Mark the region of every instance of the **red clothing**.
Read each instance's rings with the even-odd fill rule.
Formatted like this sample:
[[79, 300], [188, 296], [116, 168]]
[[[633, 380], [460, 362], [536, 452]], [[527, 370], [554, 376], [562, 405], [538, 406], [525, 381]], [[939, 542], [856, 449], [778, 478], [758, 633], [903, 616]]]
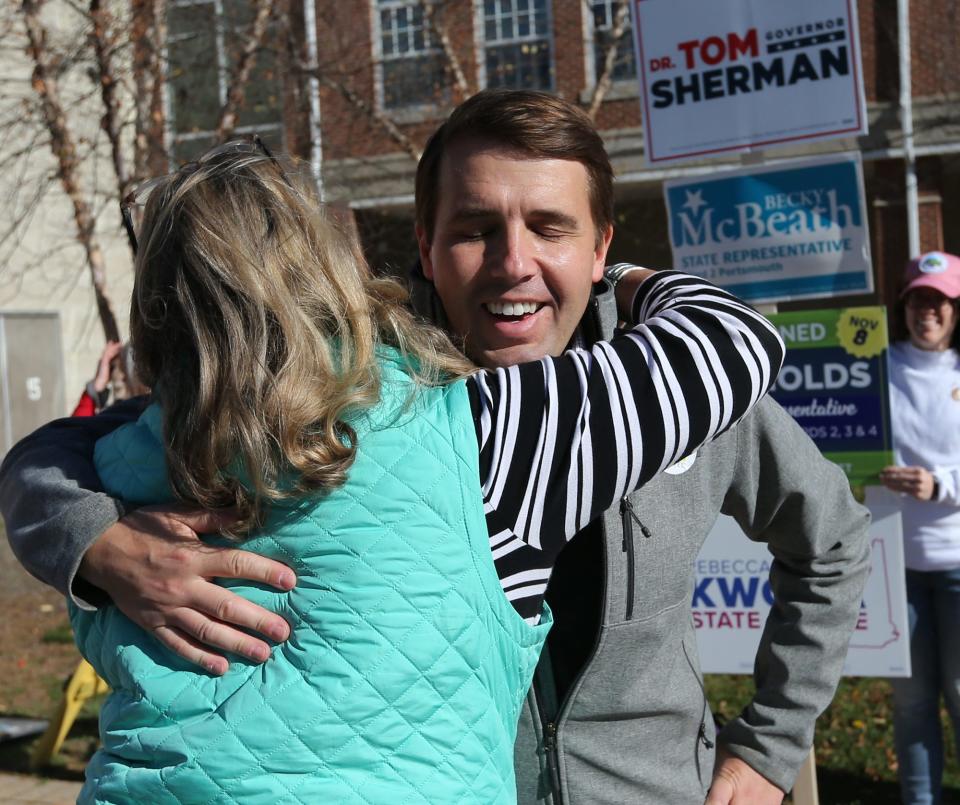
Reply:
[[94, 416], [97, 412], [96, 400], [86, 391], [84, 391], [81, 396], [74, 410], [71, 415], [73, 417], [79, 417]]

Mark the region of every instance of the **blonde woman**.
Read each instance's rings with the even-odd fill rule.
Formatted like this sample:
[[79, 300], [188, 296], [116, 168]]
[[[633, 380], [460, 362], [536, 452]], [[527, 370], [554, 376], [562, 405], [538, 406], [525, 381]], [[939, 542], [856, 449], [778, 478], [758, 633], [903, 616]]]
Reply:
[[[228, 538], [294, 567], [299, 583], [288, 593], [240, 582], [222, 582], [289, 621], [292, 635], [261, 666], [237, 658], [223, 674], [194, 668], [115, 609], [71, 612], [79, 646], [114, 691], [100, 713], [103, 745], [88, 766], [81, 802], [514, 803], [512, 751], [518, 712], [551, 620], [542, 596], [556, 556], [576, 529], [663, 468], [735, 423], [766, 392], [782, 360], [782, 344], [766, 321], [725, 293], [689, 276], [623, 268], [616, 291], [628, 332], [608, 343], [496, 372], [476, 372], [438, 331], [410, 317], [399, 286], [371, 276], [355, 244], [336, 229], [258, 144], [236, 143], [150, 185], [140, 239], [130, 326], [138, 368], [156, 398], [137, 424], [122, 427], [98, 443], [95, 461], [107, 491], [135, 506], [178, 499], [240, 511], [240, 524]], [[609, 461], [593, 462], [592, 438], [612, 434]], [[497, 485], [512, 479], [526, 484], [526, 494], [503, 496]], [[515, 438], [518, 429], [534, 427], [543, 435], [534, 446]], [[510, 520], [515, 527], [495, 533], [491, 523]], [[520, 501], [512, 514], [501, 508], [506, 497]]]

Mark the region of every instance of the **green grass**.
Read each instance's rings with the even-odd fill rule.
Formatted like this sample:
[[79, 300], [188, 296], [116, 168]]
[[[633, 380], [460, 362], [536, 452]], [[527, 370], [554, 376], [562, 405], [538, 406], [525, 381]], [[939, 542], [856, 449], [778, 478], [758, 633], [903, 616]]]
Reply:
[[66, 623], [50, 629], [43, 633], [41, 637], [41, 642], [47, 644], [73, 644], [73, 636], [72, 629], [68, 621]]
[[[886, 680], [869, 678], [844, 678], [833, 701], [818, 721], [814, 738], [820, 801], [826, 805], [895, 805], [900, 802], [897, 780], [897, 766], [893, 746], [892, 704], [889, 684]], [[723, 720], [735, 717], [749, 701], [754, 691], [752, 678], [745, 676], [709, 675], [705, 678], [707, 694], [715, 714]], [[960, 802], [960, 770], [945, 710], [942, 715], [947, 753], [947, 765], [944, 777], [944, 803]]]
[[[818, 785], [821, 805], [896, 805], [900, 802], [893, 739], [890, 687], [886, 680], [867, 678], [847, 678], [842, 681], [832, 704], [818, 721], [815, 734]], [[96, 717], [103, 697], [87, 701], [57, 763], [48, 773], [52, 776], [78, 777], [86, 758], [97, 746]], [[712, 709], [721, 720], [728, 720], [736, 716], [749, 701], [755, 691], [749, 676], [707, 675], [706, 688]], [[945, 712], [942, 717], [948, 759], [945, 777], [944, 805], [960, 802], [960, 771]], [[0, 744], [0, 769], [26, 771], [31, 740]], [[48, 717], [62, 694], [64, 679], [43, 675], [35, 681], [50, 703], [37, 713], [23, 714]], [[44, 642], [59, 642], [64, 630], [58, 627], [44, 635]]]

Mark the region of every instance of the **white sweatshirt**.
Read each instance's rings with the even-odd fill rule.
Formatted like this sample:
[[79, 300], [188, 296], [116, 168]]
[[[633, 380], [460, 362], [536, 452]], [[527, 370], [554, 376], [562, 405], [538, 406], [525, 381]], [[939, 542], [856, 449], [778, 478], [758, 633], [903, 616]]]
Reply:
[[889, 353], [890, 376], [891, 420], [896, 464], [906, 466], [922, 466], [933, 473], [939, 484], [939, 493], [935, 501], [920, 501], [908, 495], [898, 495], [902, 509], [905, 563], [908, 568], [923, 571], [945, 570], [960, 567], [960, 355], [953, 349], [938, 352], [921, 350], [904, 340], [892, 346]]

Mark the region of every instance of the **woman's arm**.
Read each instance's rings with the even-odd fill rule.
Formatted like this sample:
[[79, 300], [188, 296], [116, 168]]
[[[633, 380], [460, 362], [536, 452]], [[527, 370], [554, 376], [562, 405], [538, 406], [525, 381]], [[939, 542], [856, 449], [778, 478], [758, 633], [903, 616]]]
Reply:
[[[516, 576], [532, 596], [542, 596], [555, 556], [573, 534], [653, 476], [735, 424], [766, 393], [778, 373], [785, 349], [771, 323], [744, 304], [704, 280], [670, 271], [644, 276], [638, 274], [624, 277], [617, 289], [620, 314], [630, 327], [612, 339], [553, 358], [479, 374], [470, 383], [481, 451], [480, 470], [488, 526], [501, 580]], [[511, 597], [518, 609], [529, 609], [519, 600], [527, 595], [515, 589]], [[540, 612], [538, 600], [531, 613]]]

